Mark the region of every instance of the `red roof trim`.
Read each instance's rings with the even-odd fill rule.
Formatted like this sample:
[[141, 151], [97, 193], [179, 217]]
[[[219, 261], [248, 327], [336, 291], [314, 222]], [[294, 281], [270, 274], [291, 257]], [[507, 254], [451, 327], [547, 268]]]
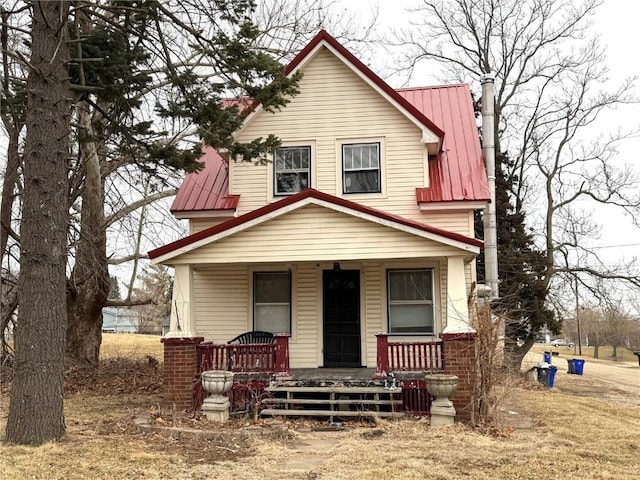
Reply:
[[477, 247], [482, 247], [483, 241], [445, 230], [369, 207], [313, 189], [308, 189], [276, 202], [269, 204], [240, 216], [173, 242], [153, 250], [148, 253], [150, 259], [157, 258], [216, 234], [223, 232], [251, 221], [308, 198], [313, 198], [396, 223], [407, 226]]
[[411, 115], [437, 135], [441, 141], [446, 133], [403, 97], [350, 52], [325, 30], [321, 30], [310, 42], [291, 62], [285, 69], [285, 75], [289, 75], [316, 47], [319, 44], [324, 41], [340, 53], [344, 58], [382, 90], [411, 114]]

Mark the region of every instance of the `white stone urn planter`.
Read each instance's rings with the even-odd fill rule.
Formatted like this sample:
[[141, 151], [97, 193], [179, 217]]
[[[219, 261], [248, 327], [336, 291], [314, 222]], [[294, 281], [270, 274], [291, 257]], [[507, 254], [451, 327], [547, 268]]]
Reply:
[[215, 370], [206, 371], [201, 374], [201, 382], [204, 389], [210, 396], [204, 399], [203, 404], [201, 408], [208, 420], [220, 422], [228, 421], [230, 404], [229, 399], [223, 395], [232, 389], [234, 373], [229, 371]]
[[429, 393], [435, 398], [431, 405], [431, 426], [452, 425], [454, 424], [456, 412], [452, 402], [448, 398], [457, 391], [458, 385], [458, 377], [454, 375], [440, 374], [431, 374], [425, 376], [426, 387]]

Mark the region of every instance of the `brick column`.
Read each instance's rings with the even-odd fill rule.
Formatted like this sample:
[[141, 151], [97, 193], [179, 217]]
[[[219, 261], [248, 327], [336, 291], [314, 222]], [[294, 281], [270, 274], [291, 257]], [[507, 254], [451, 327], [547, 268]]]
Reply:
[[175, 408], [179, 410], [189, 410], [193, 408], [193, 385], [198, 369], [198, 358], [196, 348], [204, 339], [203, 337], [166, 337], [161, 339], [164, 347], [163, 388], [163, 406], [171, 408]]
[[478, 379], [476, 333], [462, 333], [460, 334], [441, 334], [445, 373], [458, 376], [458, 389], [452, 399], [456, 412], [456, 417], [459, 421], [474, 422], [477, 417], [478, 407], [474, 393]]

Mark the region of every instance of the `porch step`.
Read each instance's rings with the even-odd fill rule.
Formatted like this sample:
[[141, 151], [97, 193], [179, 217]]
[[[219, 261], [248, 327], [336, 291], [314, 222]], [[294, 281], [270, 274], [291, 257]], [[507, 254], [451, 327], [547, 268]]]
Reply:
[[401, 388], [387, 389], [381, 386], [347, 386], [343, 385], [309, 386], [279, 385], [265, 388], [273, 397], [263, 399], [261, 403], [262, 407], [261, 416], [298, 416], [329, 417], [331, 422], [336, 417], [402, 417], [404, 413], [396, 410], [402, 410]]
[[380, 386], [368, 386], [364, 387], [358, 386], [337, 386], [333, 385], [327, 386], [288, 386], [285, 385], [281, 386], [267, 387], [265, 391], [274, 392], [307, 393], [335, 393], [358, 394], [398, 394], [402, 393], [402, 388], [398, 387], [390, 389]]
[[326, 399], [297, 399], [275, 398], [264, 399], [264, 404], [299, 404], [303, 405], [306, 404], [313, 405], [315, 404], [348, 405], [360, 403], [365, 403], [368, 405], [402, 405], [402, 400], [374, 400], [366, 399], [368, 400], [354, 399], [338, 399], [334, 400]]
[[261, 415], [282, 416], [315, 416], [313, 417], [327, 416], [331, 417], [330, 421], [332, 421], [333, 417], [358, 417], [362, 418], [369, 417], [374, 418], [379, 417], [390, 418], [388, 417], [399, 418], [404, 417], [404, 412], [391, 412], [366, 410], [358, 411], [343, 410], [338, 411], [320, 410], [295, 410], [274, 408], [274, 409], [267, 408], [261, 411]]

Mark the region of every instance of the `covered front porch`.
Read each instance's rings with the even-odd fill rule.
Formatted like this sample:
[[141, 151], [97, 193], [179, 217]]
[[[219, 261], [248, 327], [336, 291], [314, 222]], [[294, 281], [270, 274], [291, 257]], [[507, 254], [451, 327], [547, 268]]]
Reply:
[[[176, 265], [170, 331], [167, 337], [205, 337], [212, 366], [242, 373], [265, 373], [285, 377], [284, 357], [289, 368], [375, 368], [379, 377], [388, 371], [427, 370], [440, 368], [430, 345], [437, 345], [443, 334], [470, 332], [467, 287], [470, 274], [469, 258], [463, 255], [434, 258], [353, 260], [223, 265]], [[277, 331], [275, 344], [249, 348], [243, 345], [226, 345], [232, 339], [245, 331]], [[279, 357], [265, 353], [280, 351]]]
[[[369, 392], [359, 394], [358, 399], [367, 399], [365, 403], [394, 405], [390, 412], [421, 416], [428, 415], [431, 399], [426, 390], [424, 378], [426, 373], [445, 373], [458, 375], [459, 390], [453, 400], [460, 419], [471, 420], [477, 407], [472, 394], [476, 380], [475, 334], [471, 333], [463, 334], [443, 334], [440, 340], [432, 342], [391, 342], [387, 334], [381, 333], [376, 336], [378, 362], [375, 367], [351, 368], [288, 368], [287, 363], [287, 335], [279, 335], [274, 344], [220, 345], [204, 342], [203, 337], [187, 338], [164, 338], [165, 358], [165, 403], [173, 408], [198, 409], [205, 396], [200, 384], [200, 375], [203, 371], [231, 369], [235, 374], [233, 387], [230, 396], [233, 411], [246, 413], [260, 410], [263, 402], [278, 396], [273, 392], [288, 392], [285, 398], [292, 399], [295, 391], [316, 392], [304, 394], [305, 403], [323, 403], [321, 399], [340, 391], [344, 398], [349, 398], [348, 392]], [[389, 395], [389, 400], [378, 400], [380, 392]], [[285, 402], [281, 396], [276, 401]]]
[[[232, 412], [246, 412], [261, 408], [260, 402], [288, 407], [284, 402], [311, 404], [316, 408], [320, 405], [334, 409], [334, 403], [347, 404], [351, 397], [357, 405], [365, 404], [373, 408], [372, 412], [382, 417], [397, 414], [428, 415], [431, 400], [425, 386], [424, 377], [425, 373], [444, 373], [444, 361], [441, 341], [425, 342], [389, 342], [389, 334], [379, 333], [377, 337], [377, 362], [375, 368], [289, 368], [289, 334], [277, 334], [273, 343], [235, 344], [222, 345], [204, 342], [197, 345], [198, 367], [193, 389], [193, 408], [198, 410], [205, 396], [199, 378], [201, 373], [210, 370], [226, 370], [235, 372], [234, 386], [230, 394]], [[265, 409], [273, 414], [283, 414], [279, 409]], [[297, 394], [303, 395], [304, 399], [292, 398]], [[337, 392], [342, 399], [334, 399]], [[295, 410], [296, 413], [303, 414], [304, 410]], [[319, 413], [319, 409], [305, 413]], [[390, 399], [379, 399], [386, 394]], [[274, 398], [279, 392], [285, 395]]]

